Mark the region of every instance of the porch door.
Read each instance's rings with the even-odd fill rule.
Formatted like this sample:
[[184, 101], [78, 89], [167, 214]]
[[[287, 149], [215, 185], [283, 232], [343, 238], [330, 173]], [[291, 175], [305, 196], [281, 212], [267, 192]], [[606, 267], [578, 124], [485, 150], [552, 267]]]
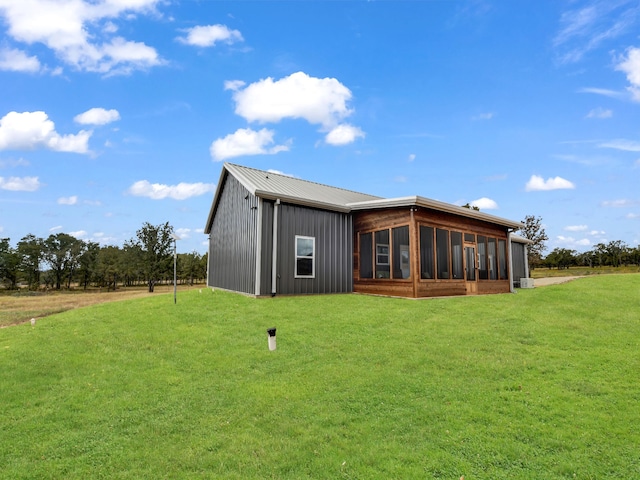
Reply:
[[475, 245], [465, 245], [465, 274], [466, 294], [477, 294], [477, 290], [476, 255], [476, 250]]

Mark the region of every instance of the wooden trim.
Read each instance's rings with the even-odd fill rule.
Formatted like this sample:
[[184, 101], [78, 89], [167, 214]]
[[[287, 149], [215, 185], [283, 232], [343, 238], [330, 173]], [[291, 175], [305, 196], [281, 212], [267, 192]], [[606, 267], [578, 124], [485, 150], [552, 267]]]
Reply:
[[[392, 208], [369, 211], [354, 212], [354, 242], [356, 246], [354, 253], [354, 292], [417, 298], [467, 294], [464, 252], [465, 243], [473, 245], [477, 254], [477, 235], [496, 239], [496, 264], [498, 279], [492, 280], [481, 280], [477, 269], [475, 282], [477, 293], [506, 293], [510, 291], [509, 280], [500, 278], [498, 240], [508, 240], [509, 236], [506, 228], [479, 220], [431, 210], [426, 208], [413, 206], [414, 207]], [[393, 228], [409, 226], [410, 260], [410, 275], [408, 279], [380, 278], [360, 279], [361, 235], [370, 233], [375, 246], [375, 232], [388, 229], [390, 237], [390, 278], [393, 273]], [[448, 272], [452, 275], [453, 257], [451, 249], [451, 232], [462, 233], [463, 279], [437, 279], [437, 248], [436, 229], [448, 230]], [[421, 279], [420, 236], [420, 229], [422, 225], [433, 228], [434, 279]], [[476, 240], [473, 244], [464, 240], [464, 233], [473, 235]], [[371, 252], [374, 271], [375, 277], [375, 252]], [[507, 252], [507, 261], [510, 262], [510, 252]]]

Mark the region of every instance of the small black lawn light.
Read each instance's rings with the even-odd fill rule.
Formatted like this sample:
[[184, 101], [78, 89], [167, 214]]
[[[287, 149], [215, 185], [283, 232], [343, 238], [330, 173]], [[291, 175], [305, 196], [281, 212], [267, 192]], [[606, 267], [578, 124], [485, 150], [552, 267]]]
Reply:
[[268, 346], [270, 351], [276, 350], [276, 329], [277, 328], [274, 327], [267, 329], [268, 337]]

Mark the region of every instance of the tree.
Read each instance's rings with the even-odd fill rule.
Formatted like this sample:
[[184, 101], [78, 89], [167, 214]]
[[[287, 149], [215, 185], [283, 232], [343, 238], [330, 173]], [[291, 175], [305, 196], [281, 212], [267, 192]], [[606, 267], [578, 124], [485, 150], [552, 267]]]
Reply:
[[61, 233], [51, 235], [44, 241], [43, 248], [43, 259], [50, 266], [55, 279], [55, 288], [60, 291], [63, 277], [68, 274], [68, 287], [70, 287], [71, 279], [79, 257], [83, 250], [84, 242], [68, 234]]
[[100, 286], [107, 286], [107, 290], [111, 289], [111, 284], [113, 281], [113, 289], [116, 290], [118, 274], [122, 275], [121, 270], [124, 262], [122, 250], [116, 246], [107, 246], [100, 249], [97, 256], [96, 263], [96, 272], [95, 276]]
[[576, 257], [577, 251], [563, 248], [556, 248], [546, 257], [545, 262], [549, 268], [556, 267], [560, 270], [568, 267], [576, 263]]
[[145, 222], [142, 227], [136, 233], [136, 239], [132, 239], [128, 242], [131, 249], [138, 254], [138, 259], [148, 285], [148, 291], [152, 294], [156, 283], [161, 276], [169, 271], [169, 267], [172, 266], [171, 250], [173, 239], [172, 240], [173, 227], [168, 222], [155, 226]]
[[607, 256], [608, 261], [611, 266], [616, 267], [620, 266], [623, 261], [623, 257], [626, 252], [627, 248], [628, 248], [624, 242], [620, 240], [611, 241], [606, 245], [605, 249]]
[[100, 247], [98, 243], [89, 241], [85, 243], [84, 250], [78, 259], [78, 270], [80, 281], [86, 291], [89, 283], [96, 273], [98, 254], [99, 256]]
[[30, 289], [38, 289], [40, 285], [40, 266], [43, 259], [43, 239], [36, 237], [32, 234], [28, 234], [19, 241], [17, 245], [17, 251], [20, 258], [20, 267], [26, 278]]
[[0, 282], [7, 282], [10, 289], [16, 289], [20, 263], [20, 257], [16, 249], [10, 247], [10, 238], [0, 239]]
[[203, 260], [203, 256], [195, 251], [188, 254], [180, 254], [178, 257], [179, 274], [181, 279], [188, 281], [189, 285], [193, 285], [194, 282], [206, 277], [206, 264]]
[[542, 221], [541, 217], [536, 217], [531, 215], [525, 216], [524, 227], [519, 232], [522, 236], [534, 242], [528, 246], [528, 257], [529, 265], [533, 268], [541, 263], [543, 253], [546, 248], [545, 242], [549, 239], [542, 225]]

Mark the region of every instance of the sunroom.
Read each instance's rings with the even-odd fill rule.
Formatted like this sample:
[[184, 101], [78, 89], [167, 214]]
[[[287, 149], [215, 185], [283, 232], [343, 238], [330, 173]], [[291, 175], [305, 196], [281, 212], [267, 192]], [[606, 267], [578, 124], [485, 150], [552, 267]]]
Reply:
[[520, 228], [522, 224], [481, 212], [420, 197], [404, 197], [397, 199], [374, 200], [351, 205], [354, 222], [354, 292], [418, 298], [438, 296], [506, 293], [514, 290], [510, 272], [510, 233]]

